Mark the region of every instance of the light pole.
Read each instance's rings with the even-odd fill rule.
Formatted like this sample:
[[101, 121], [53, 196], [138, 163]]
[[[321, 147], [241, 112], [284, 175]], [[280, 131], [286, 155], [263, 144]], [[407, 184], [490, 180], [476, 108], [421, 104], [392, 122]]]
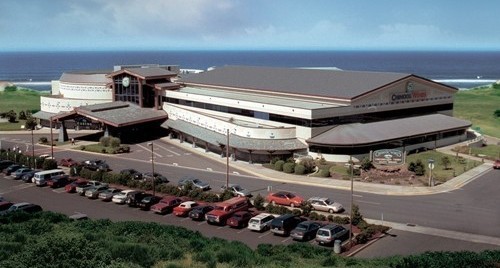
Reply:
[[34, 130], [32, 126], [31, 130], [31, 134], [32, 150], [32, 161], [30, 161], [30, 165], [32, 162], [33, 166], [33, 170], [35, 170], [35, 164], [34, 160], [35, 162], [34, 158], [35, 160], [34, 149], [34, 137], [33, 132]]
[[226, 189], [230, 189], [228, 188], [229, 182], [229, 133], [229, 127], [227, 130], [226, 153]]
[[349, 248], [352, 248], [352, 229], [353, 211], [353, 170], [352, 153], [351, 151], [350, 159], [349, 161], [350, 173], [351, 189], [351, 193], [350, 208], [351, 206], [350, 215], [350, 221], [349, 242]]
[[50, 144], [51, 148], [51, 156], [53, 160], [54, 158], [53, 143], [53, 133], [52, 126], [53, 128], [52, 121], [53, 120], [52, 117], [50, 117], [50, 138], [51, 146]]
[[153, 195], [155, 195], [155, 178], [154, 173], [155, 175], [154, 170], [154, 149], [153, 142], [149, 142], [151, 143], [147, 143], [149, 144], [147, 145], [151, 147], [151, 156], [152, 172], [152, 180], [153, 182], [152, 181], [153, 187]]
[[432, 175], [434, 167], [434, 160], [432, 159], [428, 159], [428, 166], [430, 170], [429, 183], [429, 187], [430, 187], [434, 186], [432, 185], [433, 181]]

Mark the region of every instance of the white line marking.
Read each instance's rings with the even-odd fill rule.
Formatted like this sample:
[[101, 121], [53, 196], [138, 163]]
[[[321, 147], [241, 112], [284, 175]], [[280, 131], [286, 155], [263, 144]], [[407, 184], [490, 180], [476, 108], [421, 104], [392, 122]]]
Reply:
[[245, 229], [243, 229], [237, 232], [239, 234], [245, 231]]
[[223, 226], [216, 228], [219, 229], [219, 230], [225, 227]]
[[156, 143], [155, 144], [155, 145], [153, 146], [158, 147], [164, 150], [171, 152], [171, 153], [176, 155], [178, 156], [182, 155], [176, 152], [171, 150], [159, 145]]
[[362, 197], [364, 196], [360, 195], [353, 194], [354, 197]]
[[287, 238], [281, 241], [281, 243], [283, 243], [291, 239], [290, 237]]
[[[138, 144], [136, 145], [148, 151], [150, 151], [150, 149], [140, 144]], [[153, 154], [159, 157], [163, 157], [162, 155], [158, 154], [158, 153], [153, 151]]]
[[184, 218], [179, 221], [183, 222], [190, 219], [191, 218]]
[[271, 234], [271, 232], [268, 232], [264, 234], [258, 237], [258, 238], [262, 238], [263, 237]]
[[211, 168], [207, 168], [208, 171], [213, 171], [213, 169]]
[[357, 202], [369, 204], [377, 205], [381, 205], [381, 203], [374, 202], [366, 201], [357, 200]]
[[198, 226], [205, 224], [206, 224], [206, 221], [201, 221], [203, 222], [198, 223]]
[[174, 163], [171, 165], [175, 166], [178, 166], [178, 163]]
[[233, 174], [240, 175], [240, 173], [235, 171], [233, 171]]

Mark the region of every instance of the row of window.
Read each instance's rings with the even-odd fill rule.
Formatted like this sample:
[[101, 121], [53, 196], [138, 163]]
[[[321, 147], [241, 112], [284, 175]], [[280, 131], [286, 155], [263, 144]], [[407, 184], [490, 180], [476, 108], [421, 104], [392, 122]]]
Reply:
[[361, 108], [378, 107], [386, 105], [390, 105], [406, 103], [413, 103], [426, 101], [430, 101], [447, 99], [451, 99], [451, 96], [439, 96], [441, 97], [425, 98], [426, 99], [405, 100], [389, 102], [362, 104], [353, 106], [355, 107], [353, 108]]
[[362, 114], [343, 116], [339, 116], [317, 119], [304, 119], [295, 117], [256, 111], [206, 103], [173, 98], [169, 97], [163, 97], [163, 101], [166, 102], [185, 106], [194, 107], [209, 110], [250, 117], [278, 122], [307, 127], [316, 127], [352, 123], [363, 123], [374, 122], [384, 120], [423, 115], [428, 114], [432, 114], [441, 111], [453, 110], [453, 103], [421, 107], [395, 110], [389, 111], [368, 113]]

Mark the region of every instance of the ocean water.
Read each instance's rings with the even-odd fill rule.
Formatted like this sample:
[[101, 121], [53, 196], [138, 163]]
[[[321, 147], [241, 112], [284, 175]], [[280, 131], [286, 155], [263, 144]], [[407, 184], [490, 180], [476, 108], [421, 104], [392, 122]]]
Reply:
[[500, 51], [492, 52], [463, 51], [457, 52], [431, 51], [281, 51], [96, 51], [91, 52], [0, 52], [0, 81], [10, 81], [22, 86], [42, 90], [50, 89], [50, 80], [56, 80], [66, 71], [112, 69], [114, 65], [127, 64], [167, 64], [178, 65], [182, 68], [189, 69], [206, 69], [213, 66], [236, 65], [286, 67], [334, 67], [346, 70], [391, 72], [410, 73], [460, 88], [469, 88], [493, 83], [500, 79]]

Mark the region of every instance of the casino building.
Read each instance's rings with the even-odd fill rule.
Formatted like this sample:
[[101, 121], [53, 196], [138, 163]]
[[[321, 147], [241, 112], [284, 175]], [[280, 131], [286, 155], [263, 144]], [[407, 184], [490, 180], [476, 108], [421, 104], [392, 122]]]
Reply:
[[334, 161], [346, 161], [350, 154], [359, 159], [373, 150], [398, 148], [404, 151], [431, 149], [466, 140], [466, 130], [472, 123], [452, 117], [453, 97], [457, 89], [413, 74], [311, 69], [227, 66], [200, 73], [185, 75], [175, 66], [145, 66], [121, 66], [110, 72], [87, 74], [63, 74], [58, 86], [53, 87], [54, 96], [42, 98], [42, 110], [37, 116], [44, 122], [64, 122], [72, 119], [76, 125], [85, 118], [109, 133], [123, 134], [130, 130], [161, 125], [169, 130], [171, 138], [223, 154], [229, 141], [229, 151], [233, 158], [253, 162], [264, 162], [276, 156], [308, 155]]

